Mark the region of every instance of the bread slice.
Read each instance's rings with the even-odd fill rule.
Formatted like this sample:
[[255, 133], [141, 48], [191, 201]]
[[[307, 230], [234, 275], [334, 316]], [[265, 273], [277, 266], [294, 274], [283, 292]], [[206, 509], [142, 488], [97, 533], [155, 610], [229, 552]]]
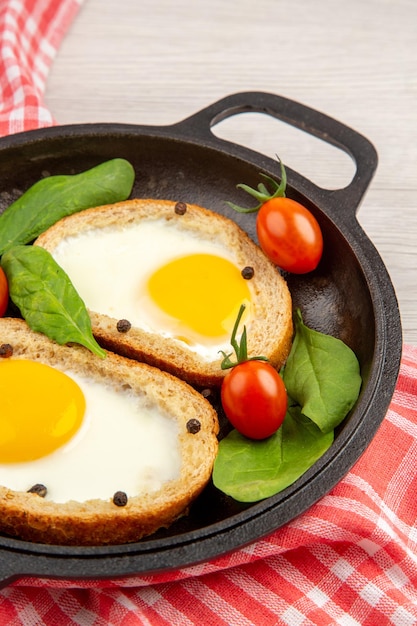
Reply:
[[[14, 491], [2, 482], [2, 471], [0, 467], [0, 531], [33, 542], [68, 545], [93, 545], [116, 544], [136, 541], [162, 527], [167, 527], [175, 520], [186, 513], [190, 504], [200, 493], [209, 481], [217, 449], [218, 420], [216, 412], [203, 396], [186, 383], [153, 367], [109, 353], [103, 360], [79, 345], [60, 346], [43, 335], [30, 330], [22, 319], [2, 318], [0, 322], [0, 354], [2, 358], [29, 359], [55, 366], [66, 371], [83, 374], [112, 387], [121, 394], [126, 390], [149, 403], [158, 407], [178, 424], [178, 444], [181, 463], [179, 477], [163, 483], [158, 490], [129, 498], [126, 506], [115, 506], [112, 493], [107, 500], [95, 499], [84, 502], [71, 501], [58, 503], [25, 491]], [[187, 425], [190, 420], [198, 420], [201, 429], [192, 433]], [[28, 476], [28, 485], [35, 483], [37, 478]], [[100, 468], [92, 465], [92, 471], [99, 472]]]
[[[219, 214], [195, 205], [148, 199], [136, 199], [86, 210], [61, 220], [39, 237], [35, 244], [44, 247], [52, 253], [62, 241], [83, 232], [112, 228], [117, 229], [152, 221], [160, 225], [170, 224], [178, 228], [183, 233], [220, 246], [231, 254], [237, 267], [241, 268], [252, 267], [255, 275], [249, 280], [252, 297], [252, 313], [247, 325], [249, 356], [262, 355], [267, 357], [273, 366], [280, 368], [288, 355], [292, 339], [292, 301], [286, 282], [277, 269], [266, 257], [261, 250], [235, 222]], [[84, 296], [91, 317], [93, 332], [98, 342], [107, 349], [131, 358], [151, 364], [171, 373], [197, 386], [220, 386], [225, 373], [220, 366], [222, 358], [218, 352], [208, 360], [189, 348], [186, 343], [132, 325], [128, 332], [118, 332], [116, 319], [99, 311], [90, 310], [88, 299]], [[112, 285], [109, 279], [108, 296], [112, 300]], [[138, 271], [138, 269], [127, 266], [126, 272]], [[229, 343], [225, 348], [232, 352]], [[213, 298], [219, 297], [215, 292]]]

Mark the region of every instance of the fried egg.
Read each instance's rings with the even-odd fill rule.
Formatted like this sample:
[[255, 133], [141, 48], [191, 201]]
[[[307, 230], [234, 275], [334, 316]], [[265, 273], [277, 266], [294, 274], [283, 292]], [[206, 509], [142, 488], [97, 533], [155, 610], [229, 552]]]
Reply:
[[65, 238], [55, 247], [52, 253], [55, 259], [67, 273], [89, 309], [116, 319], [127, 319], [135, 326], [152, 333], [157, 333], [181, 342], [207, 360], [217, 359], [219, 350], [230, 348], [230, 336], [241, 303], [246, 305], [245, 321], [250, 320], [250, 305], [252, 298], [250, 281], [244, 279], [231, 250], [213, 240], [203, 238], [201, 233], [184, 230], [175, 223], [161, 220], [147, 220], [122, 227], [93, 228]]
[[35, 483], [47, 486], [46, 499], [59, 503], [70, 501], [84, 502], [90, 499], [109, 499], [119, 490], [131, 497], [159, 489], [166, 481], [177, 478], [180, 472], [180, 457], [177, 422], [154, 407], [145, 405], [141, 398], [75, 372], [64, 370], [36, 361], [11, 357], [0, 361], [0, 475], [2, 484], [15, 491], [28, 491]]

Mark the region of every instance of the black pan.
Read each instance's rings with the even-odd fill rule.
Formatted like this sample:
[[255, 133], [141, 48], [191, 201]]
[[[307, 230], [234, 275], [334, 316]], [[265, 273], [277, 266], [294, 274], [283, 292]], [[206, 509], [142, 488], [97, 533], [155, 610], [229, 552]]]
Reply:
[[298, 516], [329, 491], [350, 469], [370, 443], [384, 417], [393, 393], [399, 369], [402, 342], [400, 318], [394, 290], [382, 260], [356, 220], [355, 213], [377, 167], [377, 153], [367, 139], [331, 118], [300, 104], [272, 94], [251, 92], [235, 94], [217, 102], [178, 124], [161, 127], [114, 124], [89, 124], [61, 126], [18, 134], [0, 140], [0, 202], [3, 209], [32, 184], [46, 174], [76, 173], [113, 157], [126, 157], [135, 167], [137, 179], [132, 195], [138, 197], [156, 197], [195, 203], [233, 217], [255, 238], [255, 215], [239, 215], [226, 208], [226, 199], [242, 204], [242, 193], [236, 190], [236, 183], [259, 184], [259, 171], [276, 178], [278, 162], [258, 153], [215, 137], [210, 130], [213, 125], [230, 116], [243, 112], [261, 112], [282, 120], [342, 149], [352, 157], [356, 165], [356, 173], [348, 187], [335, 191], [323, 190], [288, 167], [288, 195], [306, 204], [319, 220], [324, 234], [325, 248], [323, 259], [313, 275], [287, 277], [295, 308], [300, 306], [306, 324], [339, 337], [353, 349], [359, 358], [364, 384], [356, 405], [338, 431], [334, 444], [306, 474], [280, 494], [251, 505], [238, 504], [209, 485], [191, 509], [190, 514], [167, 530], [134, 544], [105, 547], [70, 547], [48, 546], [0, 536], [0, 583], [5, 584], [22, 575], [62, 578], [100, 578], [153, 573], [194, 564], [226, 553], [262, 537]]

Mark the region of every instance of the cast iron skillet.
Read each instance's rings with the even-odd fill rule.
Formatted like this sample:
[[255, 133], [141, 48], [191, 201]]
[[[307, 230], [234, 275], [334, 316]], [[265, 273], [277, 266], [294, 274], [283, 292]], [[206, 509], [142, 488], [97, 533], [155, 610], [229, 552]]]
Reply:
[[228, 209], [225, 200], [242, 204], [242, 193], [236, 190], [237, 182], [258, 185], [260, 172], [277, 177], [277, 162], [251, 150], [216, 138], [210, 128], [225, 118], [243, 112], [261, 112], [284, 121], [341, 148], [351, 156], [356, 164], [356, 173], [348, 187], [335, 191], [323, 190], [288, 167], [288, 195], [306, 204], [317, 217], [323, 230], [325, 245], [324, 256], [317, 270], [308, 276], [287, 276], [295, 307], [300, 307], [306, 323], [316, 329], [337, 336], [350, 345], [359, 358], [364, 383], [358, 402], [339, 430], [331, 448], [303, 477], [280, 494], [252, 505], [238, 504], [209, 486], [191, 509], [190, 515], [166, 530], [135, 544], [106, 547], [65, 547], [41, 545], [0, 536], [0, 583], [5, 584], [22, 575], [43, 576], [55, 578], [101, 578], [153, 573], [201, 562], [243, 546], [277, 529], [303, 512], [324, 495], [347, 473], [371, 441], [384, 417], [395, 387], [400, 362], [402, 338], [399, 312], [393, 287], [380, 256], [357, 222], [355, 213], [376, 169], [377, 153], [367, 139], [331, 118], [293, 101], [269, 93], [248, 92], [228, 96], [176, 125], [161, 127], [114, 124], [89, 124], [54, 127], [19, 134], [0, 139], [0, 200], [2, 209], [45, 174], [76, 173], [116, 156], [130, 159], [138, 177], [131, 196], [164, 198], [196, 203], [233, 217], [255, 238], [255, 215], [239, 215]]

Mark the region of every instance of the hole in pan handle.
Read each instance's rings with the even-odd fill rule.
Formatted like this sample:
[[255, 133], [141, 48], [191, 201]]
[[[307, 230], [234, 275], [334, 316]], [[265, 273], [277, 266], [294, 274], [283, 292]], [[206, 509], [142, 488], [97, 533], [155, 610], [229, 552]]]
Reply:
[[[356, 170], [351, 182], [346, 187], [336, 190], [324, 190], [299, 174], [295, 175], [332, 206], [337, 208], [338, 213], [345, 212], [349, 217], [355, 214], [376, 170], [378, 157], [375, 147], [366, 137], [326, 114], [283, 96], [265, 92], [240, 92], [225, 97], [172, 126], [184, 135], [214, 145], [225, 144], [224, 140], [218, 138], [210, 131], [213, 126], [231, 116], [247, 112], [264, 113], [291, 125], [316, 137], [346, 152], [354, 161]], [[242, 151], [248, 150], [241, 147]]]

